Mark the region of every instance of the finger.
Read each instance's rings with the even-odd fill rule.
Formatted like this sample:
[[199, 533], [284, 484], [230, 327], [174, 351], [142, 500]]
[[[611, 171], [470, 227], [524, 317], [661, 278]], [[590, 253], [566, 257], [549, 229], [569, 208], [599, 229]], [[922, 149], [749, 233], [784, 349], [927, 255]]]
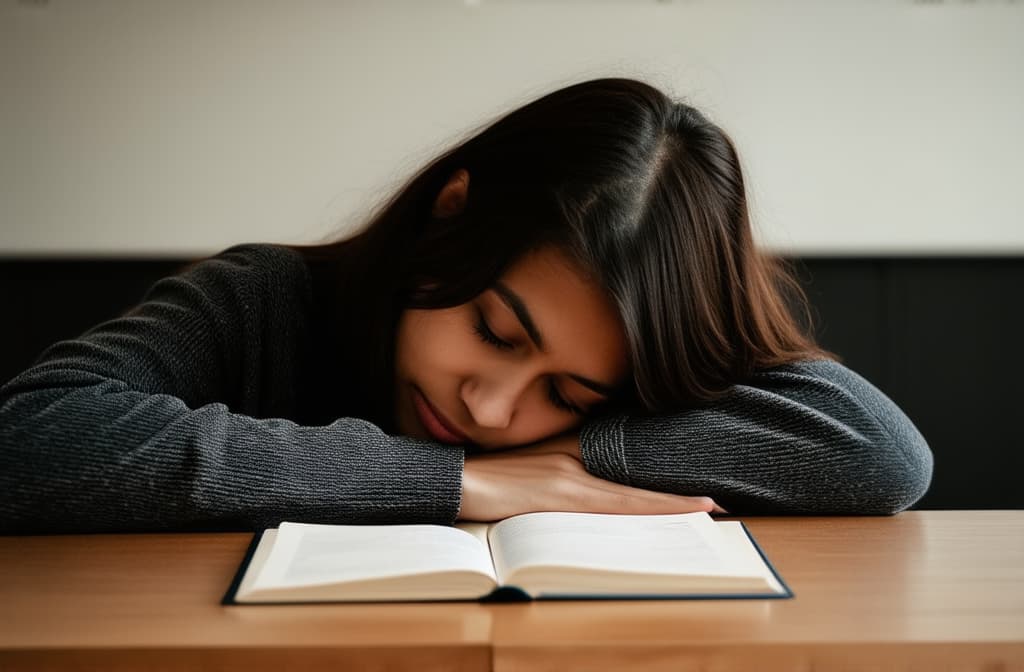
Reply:
[[638, 514], [664, 514], [698, 512], [712, 512], [716, 504], [710, 497], [676, 495], [645, 490], [628, 486], [620, 486], [616, 488], [596, 488], [589, 493], [589, 506], [603, 509], [599, 512]]
[[650, 500], [649, 505], [652, 511], [665, 509], [664, 513], [670, 513], [675, 511], [686, 512], [705, 512], [710, 513], [714, 510], [715, 504], [710, 498], [706, 497], [674, 496], [667, 497]]
[[641, 501], [656, 503], [665, 503], [696, 507], [700, 510], [724, 512], [712, 498], [704, 496], [691, 496], [648, 490], [620, 484], [595, 477], [594, 487], [613, 494], [625, 495]]
[[728, 512], [708, 496], [690, 496], [643, 489], [621, 484], [598, 477], [588, 472], [574, 460], [570, 471], [575, 472], [578, 478], [581, 478], [586, 486], [607, 492], [613, 497], [626, 497], [625, 506], [642, 509], [641, 513], [664, 513], [700, 511], [723, 514]]

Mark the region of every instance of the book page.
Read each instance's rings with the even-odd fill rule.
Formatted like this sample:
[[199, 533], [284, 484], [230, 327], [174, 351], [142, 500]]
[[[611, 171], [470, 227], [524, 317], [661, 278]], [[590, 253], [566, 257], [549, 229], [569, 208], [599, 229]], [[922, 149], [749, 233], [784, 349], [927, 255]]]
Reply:
[[490, 556], [490, 551], [488, 535], [490, 524], [477, 522], [463, 521], [459, 521], [453, 526], [471, 534], [478, 539], [481, 544], [488, 549], [488, 556]]
[[734, 553], [738, 564], [743, 567], [745, 572], [761, 575], [772, 591], [782, 594], [786, 590], [779, 582], [772, 570], [762, 558], [756, 547], [751, 543], [742, 523], [738, 521], [718, 521], [716, 523], [724, 538], [731, 548], [730, 553]]
[[739, 576], [752, 574], [750, 567], [744, 568], [731, 557], [732, 545], [724, 540], [714, 521], [705, 512], [690, 514], [644, 515], [587, 514], [583, 513], [533, 513], [512, 517], [492, 526], [490, 538], [498, 579], [503, 583], [513, 573], [525, 567], [542, 566], [653, 574], [689, 574], [709, 576]]
[[282, 523], [278, 529], [274, 545], [251, 587], [259, 589], [317, 585], [346, 581], [358, 581], [435, 572], [468, 571], [495, 578], [488, 548], [471, 533], [451, 527], [436, 525], [329, 525]]

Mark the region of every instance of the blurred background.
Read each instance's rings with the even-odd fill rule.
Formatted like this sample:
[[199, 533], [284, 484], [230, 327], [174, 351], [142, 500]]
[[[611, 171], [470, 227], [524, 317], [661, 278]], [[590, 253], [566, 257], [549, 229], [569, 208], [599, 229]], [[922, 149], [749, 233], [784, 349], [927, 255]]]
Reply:
[[1023, 441], [1016, 422], [1024, 371], [1019, 351], [1024, 340], [1024, 0], [719, 0], [296, 0], [289, 2], [226, 0], [0, 0], [0, 383], [27, 367], [45, 346], [118, 314], [139, 300], [150, 283], [192, 260], [241, 242], [317, 242], [349, 232], [424, 163], [499, 114], [561, 86], [598, 76], [642, 78], [705, 112], [734, 138], [744, 163], [757, 235], [764, 246], [792, 261], [812, 302], [820, 341], [902, 405], [936, 451], [935, 480], [919, 508], [1024, 508]]

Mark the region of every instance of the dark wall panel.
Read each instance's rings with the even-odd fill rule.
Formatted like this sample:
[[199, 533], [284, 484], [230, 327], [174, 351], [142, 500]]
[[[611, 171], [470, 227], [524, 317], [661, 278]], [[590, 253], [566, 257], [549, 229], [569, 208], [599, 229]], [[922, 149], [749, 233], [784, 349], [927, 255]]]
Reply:
[[161, 260], [0, 260], [0, 287], [6, 288], [0, 296], [0, 315], [4, 316], [4, 327], [0, 331], [0, 383], [4, 382], [32, 363], [45, 347], [61, 339], [74, 338], [98, 323], [116, 316], [138, 303], [150, 285], [160, 278], [176, 272], [185, 262]]
[[1019, 353], [1024, 340], [1024, 264], [1019, 260], [913, 260], [893, 265], [886, 304], [890, 331], [887, 354], [891, 392], [929, 440], [938, 456], [932, 488], [920, 504], [922, 508], [966, 507], [991, 508], [1024, 508], [1024, 489], [1020, 477], [1024, 470], [1024, 439], [1019, 424], [1024, 415], [1022, 386], [1024, 365]]
[[840, 357], [844, 364], [855, 370], [881, 388], [886, 387], [888, 371], [885, 366], [886, 315], [885, 311], [886, 269], [884, 262], [865, 260], [835, 259], [805, 259], [794, 263], [795, 270], [809, 301], [819, 343]]

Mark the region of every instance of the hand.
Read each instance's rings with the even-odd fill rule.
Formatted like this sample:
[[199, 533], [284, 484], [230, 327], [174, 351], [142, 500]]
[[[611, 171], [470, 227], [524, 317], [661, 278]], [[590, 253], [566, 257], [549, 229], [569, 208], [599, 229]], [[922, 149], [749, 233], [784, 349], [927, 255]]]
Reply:
[[602, 513], [644, 514], [686, 513], [698, 511], [723, 512], [711, 498], [686, 496], [650, 491], [614, 483], [589, 474], [578, 459], [579, 449], [578, 438], [573, 434], [521, 448], [470, 456], [465, 459], [462, 488], [462, 505], [458, 516], [460, 520], [492, 521], [523, 513], [539, 511], [564, 511]]

